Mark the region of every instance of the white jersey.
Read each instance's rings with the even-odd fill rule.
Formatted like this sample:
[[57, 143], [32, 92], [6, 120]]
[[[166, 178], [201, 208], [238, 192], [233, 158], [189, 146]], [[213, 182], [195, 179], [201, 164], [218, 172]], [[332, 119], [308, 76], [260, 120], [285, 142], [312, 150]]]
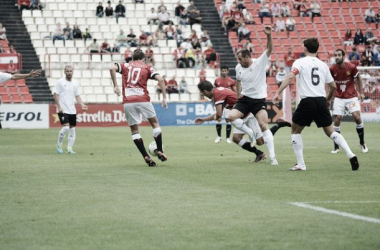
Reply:
[[329, 69], [327, 65], [316, 57], [308, 56], [297, 60], [293, 63], [292, 72], [300, 77], [299, 84], [299, 90], [300, 98], [303, 99], [307, 97], [326, 97], [325, 85], [334, 81]]
[[[79, 86], [78, 82], [72, 79], [71, 81], [68, 81], [64, 78], [62, 78], [57, 81], [55, 88], [55, 93], [59, 95], [59, 101], [60, 105], [63, 110], [63, 113], [70, 114], [76, 114], [75, 102], [76, 96], [80, 96]], [[57, 114], [58, 112], [58, 106], [57, 108]]]
[[3, 83], [8, 81], [11, 80], [12, 75], [7, 73], [0, 72], [0, 83]]
[[267, 55], [266, 49], [258, 59], [254, 60], [252, 64], [247, 68], [242, 67], [241, 64], [238, 64], [235, 69], [236, 69], [236, 79], [241, 82], [242, 91], [241, 95], [249, 97], [253, 99], [262, 99], [267, 97], [266, 73], [266, 68], [269, 62], [269, 58]]

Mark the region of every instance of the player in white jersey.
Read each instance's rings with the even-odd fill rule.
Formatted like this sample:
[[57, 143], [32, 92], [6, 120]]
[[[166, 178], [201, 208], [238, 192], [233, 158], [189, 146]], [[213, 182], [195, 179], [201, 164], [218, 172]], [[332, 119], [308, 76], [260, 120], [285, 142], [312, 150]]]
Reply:
[[229, 117], [233, 126], [249, 135], [251, 142], [251, 146], [253, 147], [255, 140], [255, 136], [253, 130], [246, 125], [242, 119], [244, 117], [251, 112], [255, 116], [263, 133], [264, 140], [269, 152], [271, 163], [271, 165], [278, 165], [275, 155], [273, 135], [270, 130], [267, 122], [268, 118], [268, 114], [266, 110], [267, 85], [266, 82], [266, 67], [269, 62], [269, 57], [273, 49], [271, 33], [271, 26], [266, 26], [263, 31], [267, 36], [267, 48], [257, 60], [252, 60], [251, 53], [247, 50], [240, 50], [237, 55], [239, 63], [236, 67], [236, 90], [238, 99], [235, 105], [231, 111]]
[[[293, 80], [299, 74], [299, 91], [301, 100], [294, 114], [292, 122], [292, 144], [297, 160], [297, 164], [289, 170], [306, 170], [306, 167], [303, 156], [303, 143], [301, 133], [305, 126], [310, 126], [313, 120], [318, 127], [322, 127], [327, 136], [329, 137], [345, 151], [351, 163], [352, 170], [357, 170], [360, 166], [357, 158], [350, 148], [342, 135], [334, 131], [331, 115], [328, 109], [336, 88], [336, 85], [328, 67], [325, 63], [319, 60], [316, 56], [319, 46], [319, 41], [315, 38], [309, 38], [304, 41], [304, 51], [306, 57], [296, 60], [293, 65], [292, 70], [287, 76], [280, 86], [273, 99], [273, 104], [278, 104], [280, 94]], [[329, 92], [326, 98], [325, 84], [329, 85]]]
[[81, 105], [82, 110], [87, 110], [87, 106], [83, 102], [80, 96], [79, 84], [76, 80], [72, 79], [73, 73], [73, 67], [68, 65], [64, 70], [65, 77], [58, 80], [55, 87], [54, 98], [56, 105], [57, 111], [62, 127], [59, 133], [57, 142], [56, 149], [59, 154], [63, 154], [62, 145], [63, 141], [67, 133], [69, 133], [68, 140], [67, 153], [71, 154], [75, 154], [72, 148], [74, 144], [76, 137], [75, 127], [76, 125], [76, 113], [75, 100]]

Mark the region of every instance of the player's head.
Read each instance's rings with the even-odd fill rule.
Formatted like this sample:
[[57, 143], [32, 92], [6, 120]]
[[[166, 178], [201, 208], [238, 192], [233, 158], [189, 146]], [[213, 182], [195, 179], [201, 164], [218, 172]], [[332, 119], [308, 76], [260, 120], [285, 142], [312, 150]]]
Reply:
[[211, 99], [213, 97], [213, 93], [212, 91], [214, 87], [213, 86], [211, 82], [207, 81], [203, 81], [198, 84], [198, 88], [201, 94], [202, 94], [207, 97]]
[[135, 51], [133, 54], [133, 60], [135, 61], [139, 60], [143, 60], [145, 57], [145, 55], [142, 51], [138, 50], [139, 51]]
[[66, 75], [66, 79], [70, 81], [72, 79], [73, 73], [73, 67], [71, 65], [67, 65], [64, 69], [64, 74]]
[[334, 53], [335, 60], [337, 64], [342, 64], [344, 62], [345, 52], [341, 49], [336, 49]]
[[319, 48], [319, 43], [317, 38], [309, 38], [305, 40], [304, 41], [305, 52], [311, 53], [312, 54], [316, 54]]
[[248, 68], [250, 61], [251, 63], [251, 55], [250, 51], [246, 49], [243, 49], [239, 51], [237, 55], [238, 56], [238, 60], [241, 65], [246, 68], [247, 66]]
[[221, 76], [223, 77], [227, 77], [229, 72], [229, 68], [226, 66], [222, 66], [221, 69]]

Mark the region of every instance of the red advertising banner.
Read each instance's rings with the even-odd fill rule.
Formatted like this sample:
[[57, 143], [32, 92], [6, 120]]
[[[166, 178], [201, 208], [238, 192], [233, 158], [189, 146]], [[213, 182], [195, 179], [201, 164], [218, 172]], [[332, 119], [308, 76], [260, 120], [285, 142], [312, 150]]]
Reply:
[[[88, 104], [88, 110], [84, 111], [81, 109], [80, 105], [76, 105], [77, 113], [77, 126], [82, 127], [101, 127], [124, 126], [128, 126], [125, 117], [123, 106], [122, 104]], [[57, 127], [61, 127], [61, 126], [55, 105], [50, 105], [49, 110], [49, 122], [51, 128]], [[149, 125], [149, 122], [144, 122], [138, 126], [145, 126]]]

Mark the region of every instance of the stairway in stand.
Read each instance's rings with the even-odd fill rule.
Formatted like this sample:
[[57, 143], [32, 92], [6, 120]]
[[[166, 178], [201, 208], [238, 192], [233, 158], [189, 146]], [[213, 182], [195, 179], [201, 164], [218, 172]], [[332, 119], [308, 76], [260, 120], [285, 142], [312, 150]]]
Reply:
[[[22, 73], [29, 73], [33, 69], [41, 69], [41, 65], [33, 46], [26, 28], [23, 21], [20, 13], [12, 0], [0, 0], [1, 12], [0, 17], [0, 21], [6, 29], [7, 38], [10, 45], [13, 45], [16, 51], [22, 55], [23, 65]], [[32, 94], [34, 102], [41, 103], [49, 103], [54, 101], [48, 85], [47, 79], [43, 76], [39, 77], [26, 79], [26, 83], [29, 88], [29, 92]]]

